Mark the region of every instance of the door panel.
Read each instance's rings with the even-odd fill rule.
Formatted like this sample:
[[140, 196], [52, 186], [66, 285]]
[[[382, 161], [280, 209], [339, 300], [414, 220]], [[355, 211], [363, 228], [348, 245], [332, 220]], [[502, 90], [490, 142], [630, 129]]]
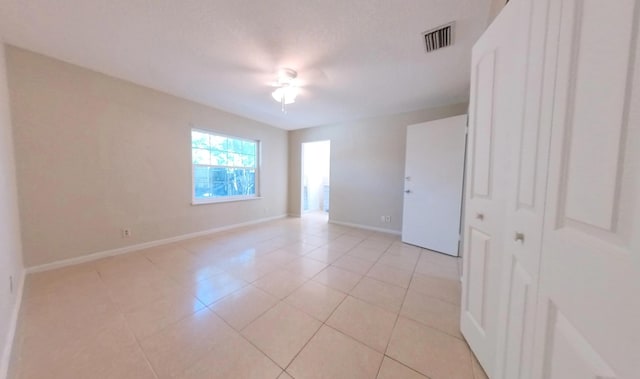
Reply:
[[468, 232], [470, 251], [474, 253], [468, 257], [468, 270], [469, 274], [467, 278], [468, 287], [464, 309], [479, 331], [486, 334], [486, 308], [487, 302], [486, 297], [487, 289], [486, 284], [489, 256], [491, 252], [491, 237], [488, 235], [471, 227]]
[[511, 281], [507, 284], [509, 290], [506, 319], [507, 321], [505, 326], [506, 330], [505, 346], [504, 350], [498, 349], [503, 353], [504, 361], [501, 367], [501, 375], [505, 378], [521, 378], [523, 375], [523, 367], [527, 358], [526, 354], [531, 352], [527, 349], [528, 328], [532, 321], [530, 315], [535, 308], [535, 299], [532, 295], [534, 285], [531, 277], [527, 270], [519, 263], [518, 259], [514, 257], [508, 275]]
[[[567, 135], [563, 170], [567, 175], [562, 185], [564, 221], [571, 220], [592, 227], [612, 231], [617, 209], [617, 197], [620, 181], [620, 143], [625, 122], [623, 118], [626, 99], [632, 28], [634, 17], [634, 1], [622, 1], [614, 6], [602, 7], [600, 1], [563, 1], [565, 28], [560, 32], [567, 35], [563, 43], [570, 43], [577, 52], [571, 55], [566, 54], [560, 64], [565, 66], [560, 70], [558, 79], [564, 83], [564, 99], [567, 108], [564, 114]], [[592, 159], [596, 151], [598, 159]]]
[[613, 379], [617, 378], [613, 371], [598, 354], [593, 348], [573, 326], [555, 307], [551, 307], [550, 319], [548, 324], [549, 348], [547, 352], [547, 359], [549, 363], [545, 373], [544, 378], [555, 379], [576, 378], [593, 379]]
[[635, 0], [621, 0], [607, 3], [605, 8], [600, 1], [564, 0], [550, 3], [550, 23], [560, 26], [550, 38], [549, 50], [557, 51], [556, 72], [550, 153], [549, 178], [540, 274], [540, 290], [534, 372], [537, 377], [580, 378], [584, 377], [635, 378], [640, 372], [638, 353], [640, 349], [640, 228], [640, 160], [639, 137], [640, 81], [638, 77], [638, 6]]
[[471, 198], [480, 198], [491, 199], [492, 153], [492, 146], [493, 110], [494, 100], [493, 93], [495, 65], [495, 51], [490, 51], [481, 57], [476, 67], [475, 86], [475, 97], [477, 104], [474, 108], [476, 112], [474, 120], [474, 124], [475, 130], [472, 141], [473, 147], [472, 165]]

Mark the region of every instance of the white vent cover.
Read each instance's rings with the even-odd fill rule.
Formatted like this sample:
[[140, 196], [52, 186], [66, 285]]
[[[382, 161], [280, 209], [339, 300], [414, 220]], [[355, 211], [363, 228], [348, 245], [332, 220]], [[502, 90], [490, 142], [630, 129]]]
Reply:
[[423, 33], [426, 48], [426, 52], [430, 52], [449, 46], [453, 44], [454, 28], [455, 22], [450, 23], [428, 31]]

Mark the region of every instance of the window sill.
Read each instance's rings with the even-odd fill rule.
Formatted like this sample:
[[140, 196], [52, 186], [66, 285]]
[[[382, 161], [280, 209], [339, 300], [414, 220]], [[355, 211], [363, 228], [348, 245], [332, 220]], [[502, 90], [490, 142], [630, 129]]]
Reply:
[[192, 200], [191, 205], [194, 206], [212, 204], [222, 203], [237, 202], [244, 201], [259, 200], [264, 197], [258, 196], [254, 197], [232, 197], [224, 198], [196, 200]]

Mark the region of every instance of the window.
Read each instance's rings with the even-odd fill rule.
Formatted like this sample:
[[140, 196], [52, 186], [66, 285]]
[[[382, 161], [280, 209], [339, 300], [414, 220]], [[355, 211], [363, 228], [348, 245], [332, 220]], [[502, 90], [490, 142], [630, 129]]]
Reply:
[[259, 141], [243, 139], [217, 134], [202, 130], [192, 129], [192, 149], [193, 191], [192, 195], [194, 204], [258, 198]]

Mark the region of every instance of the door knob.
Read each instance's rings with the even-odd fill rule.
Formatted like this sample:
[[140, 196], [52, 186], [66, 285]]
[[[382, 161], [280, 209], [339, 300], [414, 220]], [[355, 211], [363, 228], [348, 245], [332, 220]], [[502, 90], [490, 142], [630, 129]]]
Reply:
[[476, 213], [476, 219], [481, 220], [481, 221], [484, 220], [484, 214], [482, 213]]
[[404, 191], [405, 193], [410, 194], [411, 192], [412, 191], [408, 189]]
[[524, 243], [525, 237], [524, 233], [516, 232], [514, 238], [515, 241], [517, 242]]

